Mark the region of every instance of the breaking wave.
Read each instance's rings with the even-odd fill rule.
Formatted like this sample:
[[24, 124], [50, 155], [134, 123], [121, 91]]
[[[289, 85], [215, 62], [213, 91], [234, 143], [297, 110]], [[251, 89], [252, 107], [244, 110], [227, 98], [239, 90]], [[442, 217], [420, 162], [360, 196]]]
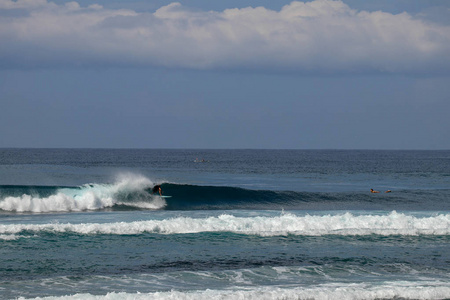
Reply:
[[158, 220], [137, 221], [131, 222], [67, 224], [54, 223], [48, 224], [26, 224], [0, 225], [0, 235], [47, 232], [53, 233], [132, 235], [148, 233], [161, 234], [182, 234], [208, 232], [231, 232], [239, 234], [267, 236], [288, 235], [304, 235], [311, 236], [334, 235], [370, 235], [374, 234], [386, 236], [391, 235], [450, 235], [450, 214], [443, 214], [427, 217], [417, 217], [393, 211], [386, 215], [355, 215], [349, 212], [335, 215], [308, 215], [300, 216], [288, 213], [273, 217], [262, 216], [248, 217], [241, 217], [225, 214], [215, 217], [200, 218], [180, 217]]
[[257, 300], [272, 299], [314, 299], [318, 300], [325, 299], [429, 299], [446, 299], [450, 297], [450, 287], [449, 283], [434, 281], [397, 281], [393, 282], [383, 282], [379, 284], [357, 283], [338, 283], [320, 284], [315, 287], [273, 287], [267, 286], [259, 287], [255, 287], [239, 290], [214, 290], [212, 289], [192, 291], [174, 291], [147, 293], [138, 293], [112, 292], [105, 295], [77, 294], [71, 296], [51, 297], [35, 298], [45, 300], [88, 300], [92, 299], [101, 300], [106, 299], [110, 300], [121, 299], [145, 300], [152, 299], [187, 299], [185, 300], [219, 299], [223, 300], [230, 299], [253, 299]]
[[129, 175], [120, 175], [115, 184], [87, 184], [77, 187], [56, 187], [34, 186], [4, 186], [0, 187], [0, 209], [5, 211], [18, 212], [31, 212], [35, 213], [52, 212], [64, 212], [94, 210], [123, 206], [132, 208], [145, 209], [160, 209], [166, 206], [166, 202], [160, 197], [155, 196], [151, 194], [151, 189], [154, 183], [146, 177], [127, 174]]
[[171, 198], [163, 198], [152, 194], [151, 190], [155, 183], [143, 176], [129, 174], [120, 176], [113, 184], [94, 183], [75, 187], [41, 186], [0, 186], [0, 211], [27, 213], [66, 212], [107, 209], [114, 210], [161, 210], [228, 210], [232, 209], [275, 210], [285, 209], [296, 210], [343, 210], [373, 209], [386, 211], [404, 209], [429, 210], [431, 206], [435, 210], [450, 210], [450, 202], [442, 200], [443, 195], [447, 195], [450, 190], [404, 190], [391, 193], [372, 194], [368, 192], [346, 192], [336, 193], [260, 190], [254, 190], [228, 186], [205, 186], [170, 183], [162, 183], [162, 189], [165, 196], [170, 194]]

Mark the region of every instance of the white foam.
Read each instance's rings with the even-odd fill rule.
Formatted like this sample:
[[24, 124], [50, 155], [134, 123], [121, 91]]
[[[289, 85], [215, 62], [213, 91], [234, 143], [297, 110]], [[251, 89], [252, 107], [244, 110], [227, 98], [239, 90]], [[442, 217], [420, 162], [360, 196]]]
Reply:
[[26, 238], [28, 237], [13, 234], [3, 235], [5, 234], [0, 234], [0, 240], [10, 241], [11, 240], [16, 240], [20, 238]]
[[211, 300], [218, 299], [222, 300], [235, 299], [261, 300], [270, 299], [315, 299], [319, 300], [342, 299], [439, 299], [450, 298], [450, 284], [439, 282], [414, 282], [398, 281], [396, 282], [386, 282], [378, 285], [365, 283], [357, 284], [345, 284], [337, 283], [320, 285], [311, 288], [295, 287], [288, 288], [284, 287], [254, 287], [237, 290], [210, 290], [210, 289], [194, 291], [178, 291], [147, 293], [116, 293], [114, 292], [104, 295], [78, 294], [69, 296], [34, 298], [44, 300], [90, 300], [94, 299], [99, 300], [139, 300], [156, 299], [160, 300], [171, 299], [200, 300], [206, 299]]
[[[115, 184], [88, 184], [84, 185], [79, 188], [65, 188], [58, 190], [56, 194], [46, 197], [38, 197], [25, 194], [19, 197], [7, 197], [0, 201], [0, 209], [7, 211], [40, 213], [45, 212], [64, 212], [75, 211], [96, 210], [111, 207], [117, 204], [125, 204], [114, 197], [119, 193], [127, 193], [135, 191], [141, 191], [154, 185], [148, 178], [142, 176], [131, 174], [121, 174]], [[131, 203], [127, 202], [126, 205], [149, 209], [158, 209], [163, 208], [166, 204], [164, 200], [158, 197], [149, 197], [148, 202]]]
[[124, 205], [144, 209], [148, 209], [155, 210], [160, 209], [166, 206], [167, 204], [163, 198], [156, 196], [154, 196], [150, 202], [118, 202], [115, 204]]
[[180, 234], [206, 232], [233, 232], [243, 234], [267, 236], [284, 235], [290, 234], [295, 235], [310, 235], [314, 236], [327, 235], [369, 235], [373, 234], [384, 235], [450, 235], [450, 214], [443, 214], [422, 218], [394, 212], [384, 215], [355, 215], [348, 213], [337, 215], [311, 216], [312, 215], [300, 216], [292, 214], [285, 214], [274, 217], [261, 216], [251, 217], [238, 217], [226, 214], [215, 217], [199, 218], [181, 217], [159, 220], [153, 220], [129, 222], [68, 224], [53, 223], [49, 224], [20, 224], [0, 225], [0, 234], [15, 234], [24, 231], [72, 232], [82, 234], [115, 234], [120, 235], [150, 233], [167, 234]]

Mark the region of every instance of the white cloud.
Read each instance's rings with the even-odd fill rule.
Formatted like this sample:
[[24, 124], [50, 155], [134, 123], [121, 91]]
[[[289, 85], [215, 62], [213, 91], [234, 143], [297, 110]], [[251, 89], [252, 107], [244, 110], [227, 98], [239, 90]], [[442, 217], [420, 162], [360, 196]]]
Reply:
[[0, 43], [0, 64], [3, 68], [93, 65], [142, 66], [155, 66], [202, 69], [249, 69], [279, 71], [340, 73], [367, 72], [412, 73], [450, 73], [450, 26], [419, 19], [406, 13], [395, 15], [380, 11], [374, 12], [356, 11], [340, 1], [318, 0], [311, 2], [293, 2], [278, 11], [270, 10], [263, 7], [235, 9], [220, 11], [193, 11], [176, 2], [160, 8], [153, 13], [139, 13], [131, 10], [107, 9], [95, 4], [88, 7], [81, 7], [76, 1], [60, 5], [42, 0], [0, 0]]

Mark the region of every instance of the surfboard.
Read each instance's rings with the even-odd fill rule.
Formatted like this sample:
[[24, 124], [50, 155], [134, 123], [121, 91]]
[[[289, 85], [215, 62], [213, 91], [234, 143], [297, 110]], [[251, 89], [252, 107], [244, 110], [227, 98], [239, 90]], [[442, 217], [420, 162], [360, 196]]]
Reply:
[[165, 196], [159, 196], [162, 198], [171, 198], [173, 196], [167, 196], [163, 195]]

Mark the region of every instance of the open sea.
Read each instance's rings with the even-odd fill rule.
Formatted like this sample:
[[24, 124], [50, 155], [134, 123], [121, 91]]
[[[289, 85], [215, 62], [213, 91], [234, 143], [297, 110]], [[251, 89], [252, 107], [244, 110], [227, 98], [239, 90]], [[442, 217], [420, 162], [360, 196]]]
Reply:
[[[450, 151], [288, 150], [210, 150], [0, 149], [0, 299], [333, 299], [450, 299]], [[162, 184], [164, 198], [150, 193], [154, 184]], [[380, 193], [370, 193], [371, 187]]]

